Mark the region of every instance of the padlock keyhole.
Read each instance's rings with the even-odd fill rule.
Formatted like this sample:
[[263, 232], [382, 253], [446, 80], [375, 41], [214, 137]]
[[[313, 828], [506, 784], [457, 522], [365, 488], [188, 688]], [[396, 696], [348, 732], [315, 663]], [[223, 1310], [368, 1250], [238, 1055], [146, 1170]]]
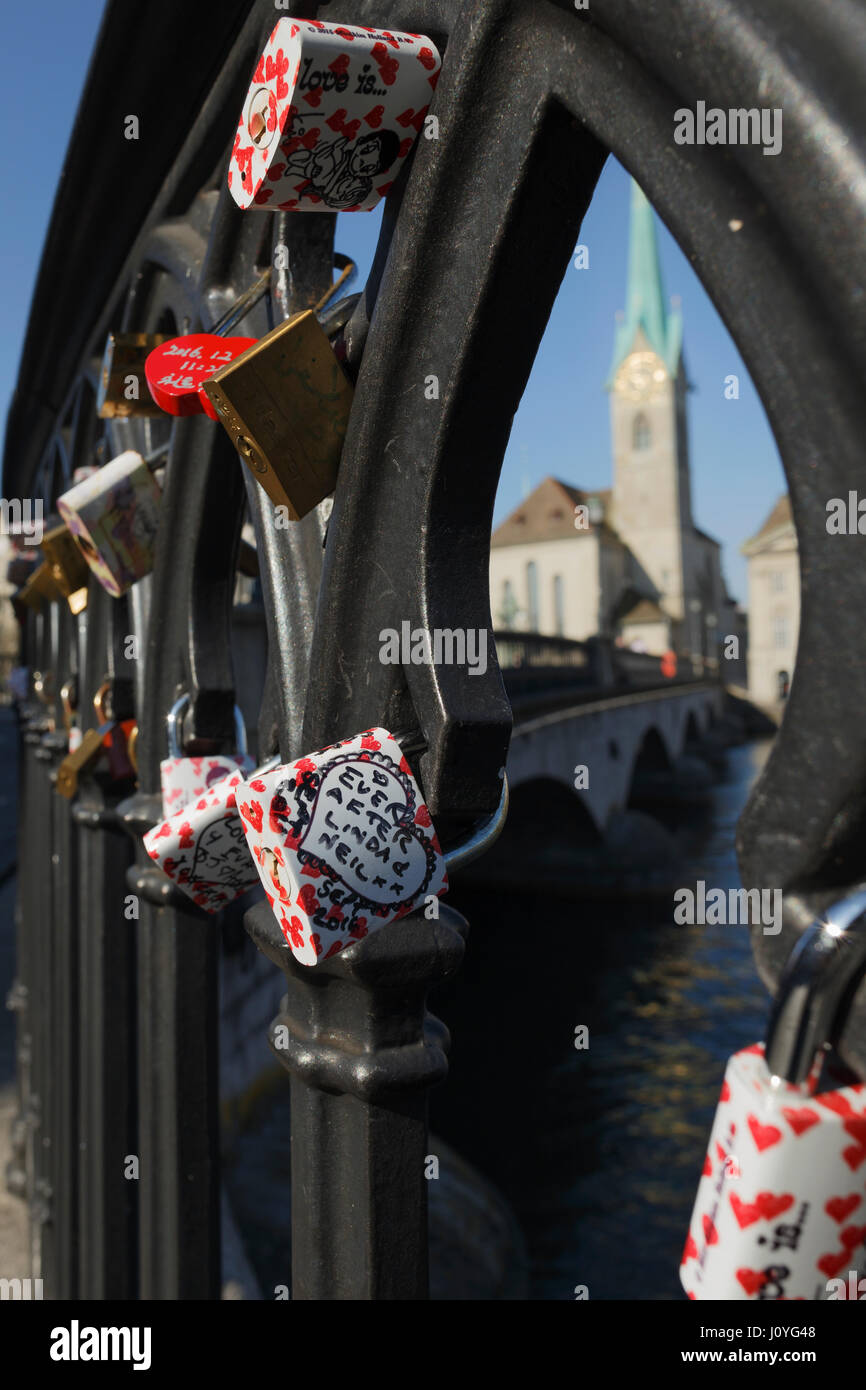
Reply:
[[[250, 104], [247, 126], [250, 137], [257, 148], [270, 144], [276, 131], [276, 123], [272, 132], [268, 133], [268, 118], [271, 98], [271, 94], [266, 87], [261, 87], [254, 95]], [[247, 170], [243, 170], [244, 178]]]

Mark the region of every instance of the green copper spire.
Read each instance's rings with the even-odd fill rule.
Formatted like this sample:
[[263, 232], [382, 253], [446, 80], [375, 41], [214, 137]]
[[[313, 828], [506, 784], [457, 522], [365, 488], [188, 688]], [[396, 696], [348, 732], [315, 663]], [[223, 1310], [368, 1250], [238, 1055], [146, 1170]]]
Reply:
[[662, 358], [672, 375], [676, 374], [681, 350], [682, 326], [680, 313], [666, 309], [659, 259], [653, 208], [637, 183], [632, 180], [631, 212], [626, 312], [616, 330], [614, 352], [609, 377], [609, 383], [620, 364], [632, 349], [638, 330], [642, 330], [650, 346]]

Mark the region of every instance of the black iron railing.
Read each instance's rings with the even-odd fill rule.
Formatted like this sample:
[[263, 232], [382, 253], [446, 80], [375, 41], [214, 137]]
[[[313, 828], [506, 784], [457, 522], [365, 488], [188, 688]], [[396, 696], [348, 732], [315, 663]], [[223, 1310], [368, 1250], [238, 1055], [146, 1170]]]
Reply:
[[[382, 666], [377, 635], [385, 627], [490, 628], [487, 570], [493, 500], [508, 433], [556, 293], [608, 150], [637, 177], [694, 264], [739, 345], [768, 409], [788, 472], [803, 564], [803, 650], [779, 743], [743, 825], [745, 882], [790, 885], [791, 913], [779, 938], [758, 939], [759, 962], [768, 982], [827, 892], [860, 881], [866, 746], [859, 696], [866, 569], [824, 529], [824, 498], [857, 486], [864, 430], [865, 302], [858, 294], [866, 169], [858, 140], [863, 16], [844, 4], [833, 15], [805, 0], [595, 1], [586, 12], [563, 0], [493, 0], [481, 7], [444, 0], [336, 0], [316, 7], [320, 17], [429, 33], [446, 55], [435, 104], [441, 138], [419, 142], [410, 171], [390, 195], [374, 270], [345, 333], [357, 388], [332, 515], [321, 509], [285, 532], [218, 429], [202, 418], [173, 425], [155, 574], [135, 588], [124, 611], [92, 584], [87, 612], [72, 618], [56, 604], [27, 619], [26, 661], [47, 676], [28, 708], [22, 747], [17, 1011], [19, 1110], [10, 1183], [29, 1200], [34, 1272], [52, 1297], [216, 1298], [220, 1277], [216, 987], [219, 935], [146, 859], [139, 836], [156, 821], [165, 715], [182, 690], [191, 696], [186, 734], [208, 748], [232, 744], [232, 602], [241, 519], [254, 524], [269, 653], [255, 751], [290, 758], [376, 723], [423, 731], [420, 780], [445, 843], [497, 806], [512, 717], [496, 661], [473, 680], [452, 666]], [[108, 329], [208, 326], [285, 244], [290, 261], [247, 323], [254, 334], [318, 299], [331, 280], [334, 217], [243, 216], [227, 196], [223, 176], [241, 94], [275, 12], [271, 3], [214, 2], [203, 25], [169, 0], [135, 10], [110, 4], [48, 239], [7, 438], [4, 493], [54, 502], [78, 465], [132, 446], [148, 452], [168, 435], [164, 422], [96, 421], [93, 371]], [[464, 923], [447, 909], [436, 926], [421, 919], [379, 933], [311, 972], [289, 964], [284, 1010], [293, 1093], [293, 1297], [417, 1298], [426, 1295], [425, 1089], [445, 1073], [445, 1035], [424, 1009], [427, 990], [459, 965]], [[59, 687], [76, 679], [84, 726], [95, 723], [88, 701], [106, 676], [139, 725], [137, 789], [87, 777], [71, 806], [55, 796], [51, 782], [66, 745]], [[673, 144], [673, 112], [698, 100], [748, 108], [760, 92], [785, 111], [785, 155]], [[501, 648], [507, 670], [588, 671], [587, 651], [509, 634]], [[846, 1059], [866, 1073], [866, 1008], [856, 1008], [841, 1041]], [[122, 119], [120, 102], [161, 134], [136, 146], [104, 138]], [[246, 909], [246, 930], [274, 958], [274, 923], [261, 899]], [[439, 407], [418, 410], [419, 381], [431, 370], [440, 376]], [[649, 671], [639, 654], [609, 653], [629, 681]]]

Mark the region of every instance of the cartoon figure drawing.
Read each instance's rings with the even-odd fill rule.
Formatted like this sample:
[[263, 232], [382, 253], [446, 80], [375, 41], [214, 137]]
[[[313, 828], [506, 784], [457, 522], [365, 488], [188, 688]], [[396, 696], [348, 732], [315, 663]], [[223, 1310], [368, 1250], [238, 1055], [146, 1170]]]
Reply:
[[[350, 144], [343, 135], [330, 141], [320, 142], [312, 149], [297, 149], [288, 157], [287, 168], [310, 181], [304, 192], [318, 194], [330, 207], [347, 208], [361, 204], [373, 191], [373, 178], [391, 166], [399, 151], [400, 139], [394, 132], [386, 130], [363, 135]], [[294, 136], [299, 133], [294, 122], [288, 135]]]

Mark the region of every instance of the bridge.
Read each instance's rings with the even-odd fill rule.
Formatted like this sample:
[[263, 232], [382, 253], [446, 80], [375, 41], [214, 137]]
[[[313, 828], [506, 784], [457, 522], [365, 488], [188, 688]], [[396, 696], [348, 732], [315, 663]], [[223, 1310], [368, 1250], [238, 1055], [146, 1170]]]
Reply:
[[595, 637], [582, 642], [535, 633], [499, 632], [494, 634], [501, 669], [515, 717], [506, 769], [512, 791], [532, 782], [546, 780], [561, 784], [577, 795], [597, 831], [603, 832], [613, 812], [625, 808], [636, 791], [645, 794], [675, 780], [701, 780], [695, 760], [712, 752], [718, 740], [714, 727], [723, 716], [725, 693], [716, 662], [680, 657], [675, 676], [662, 675], [662, 658], [617, 647], [607, 637]]
[[720, 684], [704, 681], [605, 697], [581, 703], [568, 702], [561, 707], [533, 717], [515, 720], [507, 764], [510, 788], [516, 790], [523, 785], [543, 779], [563, 785], [576, 794], [598, 830], [603, 833], [612, 813], [626, 808], [636, 789], [646, 791], [668, 778], [687, 779], [696, 772], [695, 759], [705, 753], [708, 737], [723, 713], [724, 689]]

